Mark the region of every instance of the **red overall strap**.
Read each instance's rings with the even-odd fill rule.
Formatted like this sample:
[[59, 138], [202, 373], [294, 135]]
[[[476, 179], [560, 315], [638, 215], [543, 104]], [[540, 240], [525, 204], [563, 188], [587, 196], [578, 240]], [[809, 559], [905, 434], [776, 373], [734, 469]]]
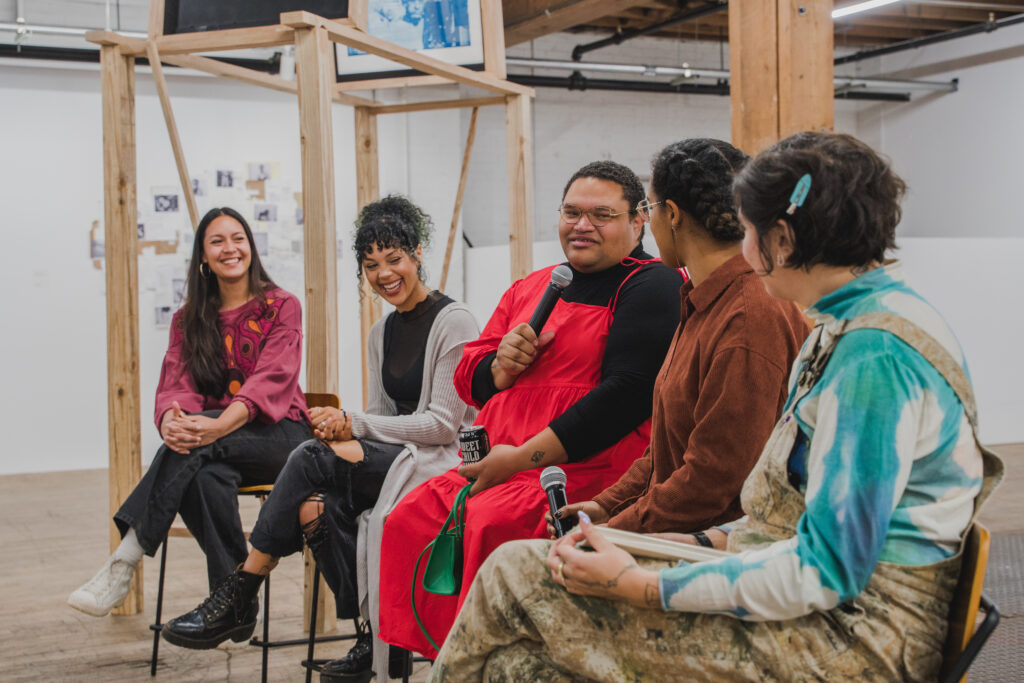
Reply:
[[631, 272], [624, 279], [618, 288], [610, 306], [610, 310], [613, 315], [616, 307], [618, 298], [622, 288], [631, 277], [641, 270], [644, 265], [661, 262], [661, 258], [645, 259], [638, 259], [631, 257], [626, 257], [619, 262], [624, 266], [635, 266]]

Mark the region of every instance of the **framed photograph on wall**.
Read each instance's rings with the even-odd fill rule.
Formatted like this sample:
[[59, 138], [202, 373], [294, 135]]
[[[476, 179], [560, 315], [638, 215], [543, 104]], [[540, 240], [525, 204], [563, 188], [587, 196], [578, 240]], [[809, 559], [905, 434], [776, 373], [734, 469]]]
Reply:
[[[480, 0], [368, 0], [367, 32], [374, 36], [443, 61], [475, 70], [484, 69], [484, 55]], [[403, 67], [389, 60], [336, 43], [335, 47], [338, 81], [417, 75], [421, 72]]]

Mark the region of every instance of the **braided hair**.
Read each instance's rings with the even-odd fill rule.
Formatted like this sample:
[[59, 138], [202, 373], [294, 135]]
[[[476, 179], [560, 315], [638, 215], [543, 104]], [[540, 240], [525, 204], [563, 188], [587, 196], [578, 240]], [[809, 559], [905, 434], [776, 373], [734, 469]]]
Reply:
[[653, 160], [651, 185], [656, 197], [663, 201], [671, 200], [682, 210], [694, 218], [715, 241], [730, 243], [742, 240], [743, 233], [733, 201], [732, 186], [733, 177], [747, 162], [748, 156], [725, 141], [707, 138], [693, 138], [672, 144], [663, 149]]
[[422, 282], [426, 278], [422, 263], [417, 260], [416, 249], [429, 243], [433, 224], [432, 219], [406, 197], [401, 195], [389, 195], [381, 199], [366, 205], [360, 212], [355, 223], [356, 230], [353, 247], [357, 262], [357, 279], [361, 278], [363, 257], [371, 253], [375, 245], [381, 250], [395, 248], [402, 250], [418, 263], [417, 275]]

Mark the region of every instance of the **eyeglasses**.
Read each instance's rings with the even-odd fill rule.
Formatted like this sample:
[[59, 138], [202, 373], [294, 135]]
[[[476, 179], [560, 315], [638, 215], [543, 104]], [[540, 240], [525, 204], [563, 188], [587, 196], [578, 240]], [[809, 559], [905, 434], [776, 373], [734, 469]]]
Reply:
[[635, 210], [645, 221], [649, 221], [650, 215], [650, 210], [654, 207], [664, 203], [663, 201], [654, 202], [650, 202], [650, 200], [645, 198], [638, 203]]
[[585, 214], [590, 222], [594, 227], [602, 227], [615, 218], [619, 216], [631, 213], [631, 211], [626, 211], [614, 213], [607, 208], [601, 207], [591, 210], [584, 210], [573, 205], [561, 205], [558, 210], [563, 221], [568, 224], [573, 225], [577, 224]]

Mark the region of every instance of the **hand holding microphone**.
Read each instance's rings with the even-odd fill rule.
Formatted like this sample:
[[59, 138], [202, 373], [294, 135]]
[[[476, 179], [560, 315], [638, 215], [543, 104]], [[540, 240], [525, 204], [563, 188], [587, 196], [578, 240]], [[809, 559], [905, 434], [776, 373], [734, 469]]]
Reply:
[[550, 538], [559, 538], [556, 532], [555, 522], [560, 522], [562, 530], [567, 531], [577, 524], [578, 513], [582, 512], [588, 515], [594, 524], [603, 524], [609, 520], [609, 513], [599, 504], [592, 500], [569, 504], [557, 509], [547, 511], [544, 516], [547, 524], [547, 532]]
[[496, 386], [500, 390], [507, 388], [514, 382], [516, 377], [528, 368], [536, 359], [538, 354], [554, 337], [554, 332], [540, 332], [554, 308], [563, 290], [572, 281], [572, 272], [566, 265], [560, 265], [552, 271], [550, 281], [528, 323], [520, 323], [504, 336], [499, 344], [492, 370]]
[[599, 524], [608, 520], [608, 512], [594, 500], [568, 505], [565, 488], [567, 480], [564, 470], [557, 466], [551, 466], [544, 469], [541, 473], [539, 483], [547, 495], [549, 506], [549, 510], [545, 515], [549, 535], [553, 538], [560, 538], [567, 534], [576, 523], [578, 512], [584, 512], [591, 519], [592, 523]]

